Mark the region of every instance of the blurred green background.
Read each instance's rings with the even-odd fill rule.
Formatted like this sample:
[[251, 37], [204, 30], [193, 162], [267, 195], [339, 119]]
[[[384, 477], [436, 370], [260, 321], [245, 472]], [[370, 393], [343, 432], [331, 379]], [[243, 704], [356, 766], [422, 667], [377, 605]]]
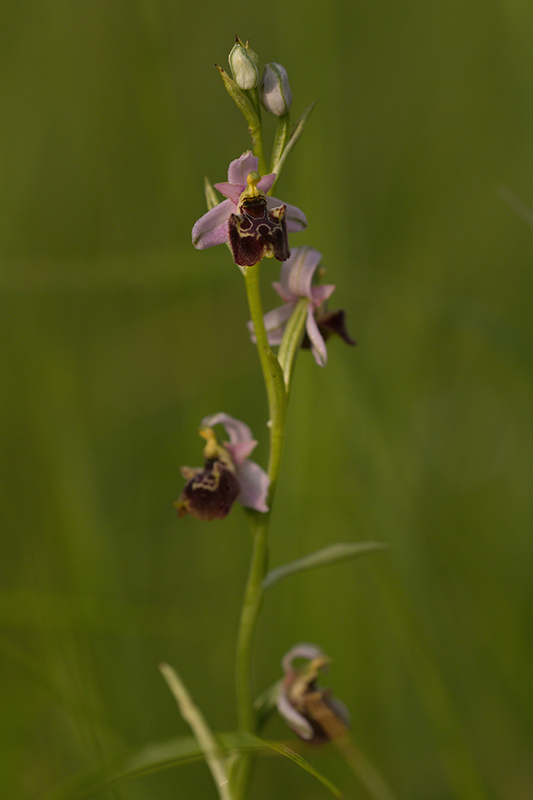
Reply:
[[[5, 5], [0, 33], [1, 449], [1, 702], [0, 795], [7, 800], [37, 800], [76, 771], [100, 767], [149, 742], [188, 732], [156, 667], [162, 659], [174, 664], [216, 730], [235, 726], [232, 654], [251, 540], [240, 508], [219, 524], [177, 518], [173, 504], [181, 490], [180, 465], [202, 463], [197, 425], [204, 415], [222, 410], [247, 421], [260, 441], [256, 460], [266, 463], [266, 407], [260, 371], [243, 323], [248, 319], [242, 280], [224, 247], [197, 253], [190, 244], [191, 225], [204, 211], [203, 176], [225, 181], [227, 164], [249, 147], [244, 121], [224, 91], [213, 62], [224, 65], [236, 34], [250, 39], [262, 62], [279, 60], [289, 71], [296, 116], [316, 97], [321, 99], [276, 188], [278, 196], [305, 209], [310, 225], [291, 244], [311, 244], [323, 252], [328, 281], [338, 284], [331, 306], [345, 308], [357, 349], [332, 340], [325, 370], [303, 352], [297, 367], [285, 459], [271, 533], [271, 564], [277, 565], [336, 541], [376, 540], [390, 543], [389, 551], [288, 579], [266, 595], [255, 652], [258, 692], [280, 677], [280, 656], [298, 641], [318, 642], [334, 660], [327, 682], [352, 711], [354, 738], [395, 789], [399, 800], [529, 800], [533, 796], [532, 275], [533, 235], [533, 5], [509, 0], [373, 0], [223, 5], [152, 0], [23, 0]], [[206, 765], [198, 764], [145, 778], [99, 796], [140, 800], [216, 797]], [[290, 762], [268, 758], [257, 765], [254, 799], [326, 798], [325, 789]], [[344, 763], [326, 748], [306, 755], [353, 799], [365, 797]], [[265, 307], [273, 306], [277, 266], [264, 264]], [[265, 731], [270, 737], [293, 738], [279, 719]]]

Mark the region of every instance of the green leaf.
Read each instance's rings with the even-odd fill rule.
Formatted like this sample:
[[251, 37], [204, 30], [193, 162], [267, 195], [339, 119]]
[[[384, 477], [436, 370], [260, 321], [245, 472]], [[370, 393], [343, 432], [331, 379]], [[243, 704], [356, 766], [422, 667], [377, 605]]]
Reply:
[[282, 682], [281, 678], [273, 684], [255, 700], [253, 705], [256, 716], [256, 721], [255, 728], [259, 733], [271, 715], [277, 709], [277, 702]]
[[263, 589], [268, 588], [286, 576], [298, 572], [320, 567], [368, 553], [385, 549], [389, 546], [385, 543], [373, 542], [359, 542], [355, 543], [336, 543], [289, 563], [273, 569], [266, 575], [263, 581]]
[[280, 754], [286, 756], [303, 769], [315, 777], [319, 781], [337, 798], [342, 798], [342, 794], [338, 788], [328, 779], [320, 773], [300, 755], [283, 743], [265, 740], [265, 744]]
[[220, 204], [220, 199], [217, 195], [215, 190], [213, 186], [207, 177], [208, 176], [204, 176], [204, 190], [208, 211]]
[[[276, 170], [277, 166], [279, 163], [284, 150], [288, 142], [290, 134], [290, 115], [288, 111], [287, 113], [279, 117], [278, 118], [274, 142], [272, 150], [271, 166], [270, 171], [276, 173], [276, 182], [279, 174]], [[273, 186], [269, 191], [271, 194]]]
[[204, 755], [207, 764], [210, 770], [221, 800], [232, 800], [232, 795], [229, 784], [226, 759], [221, 755], [219, 746], [199, 708], [194, 703], [186, 687], [175, 669], [166, 663], [162, 663], [159, 668], [177, 702], [181, 715], [190, 726]]
[[259, 119], [256, 111], [252, 103], [246, 93], [237, 86], [237, 85], [222, 68], [216, 65], [228, 93], [234, 101], [245, 117], [250, 127], [255, 128], [260, 125]]
[[[115, 770], [80, 776], [52, 792], [48, 793], [43, 800], [85, 800], [103, 790], [156, 772], [202, 760], [205, 756], [194, 737], [179, 737], [149, 745], [115, 765]], [[304, 759], [284, 743], [262, 739], [250, 733], [244, 732], [227, 732], [215, 734], [219, 751], [227, 755], [240, 752], [246, 752], [258, 755], [277, 754], [288, 758], [318, 780], [338, 799], [342, 796], [338, 788]]]
[[295, 361], [300, 349], [307, 317], [307, 311], [309, 302], [308, 298], [301, 298], [297, 303], [286, 325], [280, 345], [278, 353], [278, 358], [283, 374], [284, 382], [288, 392]]
[[272, 164], [273, 171], [275, 172], [277, 177], [278, 177], [285, 162], [289, 154], [296, 143], [299, 139], [303, 132], [307, 123], [308, 119], [318, 100], [315, 100], [307, 107], [295, 124], [293, 128], [289, 139], [279, 159]]
[[278, 408], [279, 408], [283, 414], [286, 407], [287, 399], [285, 389], [284, 373], [278, 357], [269, 347], [265, 347], [264, 350], [265, 351], [272, 380], [272, 383], [274, 394]]

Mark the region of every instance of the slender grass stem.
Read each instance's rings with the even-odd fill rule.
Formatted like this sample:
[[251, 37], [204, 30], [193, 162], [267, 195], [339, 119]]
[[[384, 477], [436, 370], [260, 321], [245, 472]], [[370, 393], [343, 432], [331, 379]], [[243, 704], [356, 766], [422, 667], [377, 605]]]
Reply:
[[177, 702], [182, 716], [190, 726], [204, 755], [218, 791], [220, 800], [234, 800], [228, 780], [226, 759], [219, 751], [218, 745], [203, 715], [192, 699], [177, 672], [169, 665], [165, 663], [160, 665], [160, 669], [169, 687]]

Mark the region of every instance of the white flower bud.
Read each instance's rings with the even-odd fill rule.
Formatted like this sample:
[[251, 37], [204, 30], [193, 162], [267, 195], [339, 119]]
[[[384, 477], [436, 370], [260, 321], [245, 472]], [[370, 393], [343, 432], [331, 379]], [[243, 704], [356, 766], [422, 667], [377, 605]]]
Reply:
[[233, 76], [235, 82], [240, 89], [245, 90], [253, 89], [257, 86], [259, 75], [257, 66], [250, 54], [252, 49], [246, 47], [238, 40], [233, 47], [228, 58], [229, 63]]
[[262, 104], [267, 111], [277, 116], [281, 116], [287, 113], [292, 102], [292, 94], [290, 88], [286, 69], [281, 65], [274, 62], [266, 64], [259, 88], [259, 97]]

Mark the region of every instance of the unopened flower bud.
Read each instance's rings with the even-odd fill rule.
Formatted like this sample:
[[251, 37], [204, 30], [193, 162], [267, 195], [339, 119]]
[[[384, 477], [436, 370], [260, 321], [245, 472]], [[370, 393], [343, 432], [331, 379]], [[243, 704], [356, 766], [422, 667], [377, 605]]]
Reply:
[[268, 112], [277, 116], [281, 116], [287, 113], [292, 103], [292, 94], [290, 88], [286, 69], [281, 65], [272, 61], [271, 63], [266, 64], [259, 88], [259, 95], [261, 103]]
[[235, 82], [240, 89], [245, 90], [253, 89], [257, 86], [259, 75], [257, 65], [257, 56], [250, 48], [248, 42], [244, 45], [238, 38], [230, 53], [228, 59], [233, 76]]

